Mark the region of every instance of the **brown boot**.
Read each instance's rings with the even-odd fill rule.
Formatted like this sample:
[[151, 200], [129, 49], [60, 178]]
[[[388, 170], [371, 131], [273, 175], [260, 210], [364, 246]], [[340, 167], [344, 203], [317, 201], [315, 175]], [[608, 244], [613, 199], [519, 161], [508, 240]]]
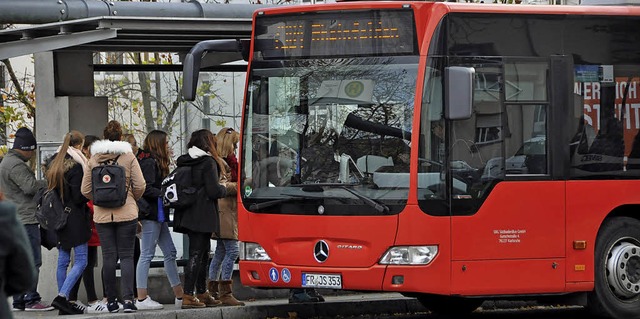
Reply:
[[232, 291], [232, 280], [224, 280], [219, 282], [219, 288], [220, 300], [223, 306], [244, 306], [244, 303], [239, 301], [233, 296]]
[[209, 281], [207, 284], [207, 288], [209, 292], [209, 293], [214, 299], [219, 300], [219, 290], [218, 292], [219, 281]]
[[221, 304], [221, 301], [217, 300], [216, 300], [212, 297], [208, 291], [202, 294], [198, 294], [196, 295], [199, 300], [207, 306], [205, 307], [215, 307]]
[[194, 295], [184, 294], [183, 296], [182, 309], [201, 308], [203, 308], [207, 306], [203, 303], [196, 297]]

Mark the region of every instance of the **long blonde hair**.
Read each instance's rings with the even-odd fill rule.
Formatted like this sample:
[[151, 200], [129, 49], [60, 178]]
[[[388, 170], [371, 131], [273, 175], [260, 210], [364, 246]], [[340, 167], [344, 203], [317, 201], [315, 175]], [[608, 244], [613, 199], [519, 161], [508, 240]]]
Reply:
[[232, 128], [228, 127], [229, 128], [223, 128], [216, 134], [217, 140], [217, 149], [218, 153], [222, 158], [226, 158], [231, 154], [235, 153], [236, 146], [239, 141], [239, 133]]
[[48, 190], [57, 189], [59, 192], [61, 198], [64, 198], [64, 176], [65, 170], [64, 163], [68, 148], [73, 147], [82, 148], [84, 141], [84, 134], [75, 130], [73, 130], [66, 134], [65, 133], [64, 141], [59, 152], [48, 166], [46, 172], [46, 176], [48, 183]]

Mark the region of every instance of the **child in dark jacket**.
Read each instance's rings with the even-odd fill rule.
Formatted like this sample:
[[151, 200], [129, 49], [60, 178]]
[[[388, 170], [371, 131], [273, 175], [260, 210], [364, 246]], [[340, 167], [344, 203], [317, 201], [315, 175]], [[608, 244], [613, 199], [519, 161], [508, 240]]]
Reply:
[[[87, 160], [81, 150], [84, 142], [84, 135], [77, 131], [72, 131], [65, 135], [63, 144], [46, 167], [46, 174], [49, 190], [56, 190], [62, 199], [65, 206], [70, 209], [65, 227], [57, 231], [59, 255], [57, 271], [58, 295], [51, 304], [63, 314], [80, 314], [84, 312], [84, 307], [69, 302], [69, 297], [73, 287], [82, 275], [87, 264], [88, 247], [87, 243], [91, 237], [90, 214], [87, 205], [88, 199], [83, 196], [80, 191], [84, 168], [87, 164]], [[74, 254], [74, 263], [68, 274], [67, 273], [71, 258], [72, 249]]]
[[182, 308], [201, 308], [207, 306], [211, 307], [219, 305], [220, 301], [213, 298], [207, 290], [206, 281], [208, 270], [208, 260], [210, 248], [210, 242], [212, 233], [220, 234], [218, 210], [218, 199], [226, 196], [226, 188], [219, 183], [220, 172], [224, 172], [225, 165], [223, 159], [219, 157], [216, 148], [217, 144], [215, 136], [209, 130], [203, 129], [192, 133], [188, 146], [188, 153], [179, 157], [177, 161], [178, 166], [191, 166], [192, 180], [195, 187], [199, 189], [196, 202], [183, 210], [177, 210], [174, 214], [174, 231], [187, 234], [189, 238], [189, 259], [185, 269], [184, 295]]
[[146, 188], [142, 198], [138, 201], [139, 205], [139, 219], [142, 228], [140, 241], [141, 253], [136, 269], [136, 281], [138, 298], [135, 306], [140, 310], [151, 310], [162, 309], [163, 305], [153, 300], [148, 294], [148, 275], [151, 262], [155, 254], [156, 246], [160, 246], [164, 256], [164, 269], [175, 296], [175, 305], [179, 309], [182, 305], [183, 290], [179, 275], [176, 261], [177, 253], [168, 225], [169, 219], [169, 211], [164, 209], [161, 199], [161, 183], [169, 172], [170, 154], [167, 133], [159, 130], [153, 130], [148, 134], [143, 143], [143, 148], [139, 150], [137, 156], [146, 184]]

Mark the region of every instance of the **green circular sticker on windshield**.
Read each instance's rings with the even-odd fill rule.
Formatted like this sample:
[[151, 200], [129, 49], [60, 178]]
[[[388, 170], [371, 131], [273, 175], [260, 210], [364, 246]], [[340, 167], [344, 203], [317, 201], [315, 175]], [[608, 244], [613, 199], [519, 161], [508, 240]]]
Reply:
[[346, 95], [352, 98], [358, 97], [359, 96], [363, 93], [364, 89], [364, 84], [360, 81], [352, 81], [345, 86], [344, 91]]
[[247, 197], [251, 195], [252, 193], [252, 188], [250, 186], [246, 186], [245, 189], [245, 197]]

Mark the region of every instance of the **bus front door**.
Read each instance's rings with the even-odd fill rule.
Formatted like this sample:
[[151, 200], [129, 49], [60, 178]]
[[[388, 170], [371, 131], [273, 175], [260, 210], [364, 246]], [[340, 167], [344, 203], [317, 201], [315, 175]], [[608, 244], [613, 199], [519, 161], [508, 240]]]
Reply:
[[564, 290], [565, 276], [565, 214], [565, 181], [552, 180], [548, 169], [547, 142], [549, 129], [547, 111], [552, 105], [549, 93], [549, 61], [538, 59], [502, 60], [491, 62], [479, 59], [461, 58], [452, 65], [471, 66], [476, 69], [473, 114], [469, 120], [449, 121], [446, 126], [448, 166], [448, 195], [450, 199], [452, 254], [452, 294], [469, 295], [499, 295], [560, 292]]

